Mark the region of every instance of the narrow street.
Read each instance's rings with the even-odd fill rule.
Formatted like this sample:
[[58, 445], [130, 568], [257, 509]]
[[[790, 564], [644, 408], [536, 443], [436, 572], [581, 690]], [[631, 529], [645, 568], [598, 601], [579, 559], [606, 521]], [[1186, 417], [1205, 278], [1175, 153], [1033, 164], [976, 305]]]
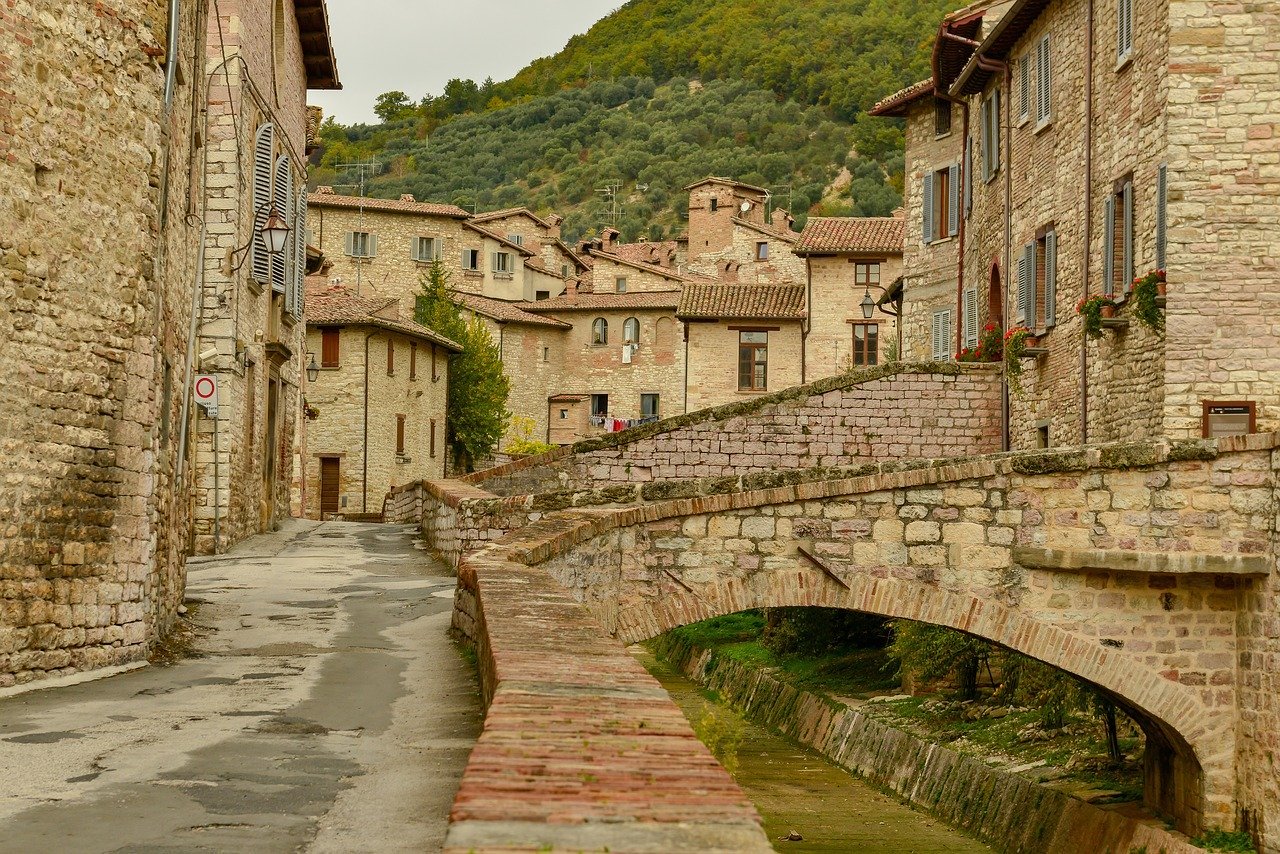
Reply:
[[439, 849], [457, 783], [480, 725], [480, 700], [473, 670], [447, 636], [455, 580], [414, 545], [413, 528], [366, 524], [288, 520], [280, 532], [250, 539], [227, 555], [190, 561], [187, 598], [198, 633], [191, 656], [171, 666], [151, 666], [106, 679], [0, 697], [0, 851], [151, 852], [419, 851]]

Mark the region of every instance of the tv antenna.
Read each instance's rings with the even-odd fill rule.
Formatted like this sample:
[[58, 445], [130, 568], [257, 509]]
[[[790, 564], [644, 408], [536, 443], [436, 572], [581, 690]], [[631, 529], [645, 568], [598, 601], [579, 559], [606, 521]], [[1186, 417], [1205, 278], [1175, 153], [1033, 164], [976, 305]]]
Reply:
[[595, 193], [599, 195], [604, 199], [606, 206], [602, 216], [602, 221], [607, 219], [612, 227], [616, 228], [618, 221], [621, 217], [624, 209], [621, 199], [622, 182], [618, 180], [608, 182], [604, 187], [595, 189]]
[[[381, 172], [382, 164], [375, 161], [354, 162], [334, 164], [334, 170], [353, 171], [358, 173], [358, 182], [354, 184], [337, 184], [334, 188], [349, 188], [357, 190], [357, 195], [362, 201], [358, 208], [358, 231], [364, 232], [364, 209], [363, 200], [366, 196], [367, 180]], [[357, 258], [356, 265], [356, 292], [358, 297], [361, 291], [363, 263]]]

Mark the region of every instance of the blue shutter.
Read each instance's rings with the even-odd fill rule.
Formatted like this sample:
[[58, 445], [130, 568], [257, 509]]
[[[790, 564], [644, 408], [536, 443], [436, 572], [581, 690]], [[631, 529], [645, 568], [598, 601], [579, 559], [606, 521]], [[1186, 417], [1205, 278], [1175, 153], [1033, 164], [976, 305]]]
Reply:
[[[290, 213], [292, 206], [292, 178], [289, 155], [281, 155], [277, 160], [275, 166], [275, 183], [270, 208], [285, 220], [286, 224], [291, 226]], [[270, 255], [270, 274], [272, 291], [283, 295], [287, 293], [289, 283], [292, 252], [291, 242], [287, 238], [283, 252]]]
[[1049, 231], [1045, 237], [1045, 328], [1056, 326], [1056, 231]]
[[935, 238], [933, 231], [934, 213], [934, 175], [931, 171], [925, 175], [923, 186], [923, 224], [922, 231], [924, 244], [928, 244], [933, 242]]

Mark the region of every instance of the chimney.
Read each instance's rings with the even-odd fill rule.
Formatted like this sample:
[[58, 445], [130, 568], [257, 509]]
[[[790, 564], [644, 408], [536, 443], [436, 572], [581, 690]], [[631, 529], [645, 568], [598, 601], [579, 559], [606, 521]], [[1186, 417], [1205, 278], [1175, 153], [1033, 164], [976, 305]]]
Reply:
[[786, 209], [777, 208], [772, 212], [771, 219], [771, 225], [776, 229], [789, 231], [795, 220]]
[[905, 219], [905, 209], [901, 206], [897, 208], [892, 212], [893, 218], [898, 219]]
[[603, 248], [609, 250], [613, 248], [620, 234], [619, 230], [612, 228], [606, 228], [601, 235]]
[[549, 236], [554, 239], [559, 239], [561, 236], [561, 225], [563, 221], [563, 217], [554, 213], [545, 218], [550, 227], [549, 232]]
[[400, 195], [400, 201], [412, 203], [416, 202], [416, 197], [412, 194], [406, 194], [408, 193]]

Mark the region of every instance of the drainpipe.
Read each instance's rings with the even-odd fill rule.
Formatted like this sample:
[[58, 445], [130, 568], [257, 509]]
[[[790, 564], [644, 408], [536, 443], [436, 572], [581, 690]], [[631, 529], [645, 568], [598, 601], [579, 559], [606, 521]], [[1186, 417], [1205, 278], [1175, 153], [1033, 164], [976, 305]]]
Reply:
[[[1084, 217], [1082, 234], [1083, 246], [1083, 292], [1086, 299], [1090, 293], [1090, 282], [1093, 162], [1092, 149], [1094, 44], [1094, 0], [1087, 0], [1086, 7], [1085, 73], [1085, 107], [1086, 121], [1084, 133], [1085, 170], [1084, 181]], [[1088, 337], [1082, 333], [1080, 345], [1080, 399], [1081, 443], [1086, 445], [1089, 441], [1088, 414], [1089, 387], [1088, 382]]]
[[801, 374], [801, 386], [807, 382], [806, 376], [807, 372], [806, 358], [807, 350], [807, 339], [810, 334], [812, 310], [812, 280], [811, 259], [807, 254], [805, 258], [806, 268], [806, 297], [805, 316], [802, 321]]
[[369, 348], [371, 338], [377, 334], [377, 329], [367, 334], [364, 343], [364, 400], [363, 423], [363, 459], [362, 482], [362, 513], [367, 513], [368, 447], [369, 385]]
[[689, 336], [690, 324], [684, 321], [684, 366], [683, 399], [683, 413], [688, 414], [688, 388], [689, 374], [688, 370], [689, 358]]
[[[1003, 275], [1001, 285], [1005, 292], [1002, 299], [1004, 329], [1008, 329], [1009, 302], [1007, 290], [1011, 260], [1012, 222], [1011, 132], [1012, 126], [1011, 68], [1007, 63], [987, 58], [978, 54], [978, 66], [984, 70], [997, 73], [1003, 72], [1005, 117], [1000, 123], [1002, 138], [1002, 164], [1005, 174]], [[1002, 449], [1008, 451], [1011, 447], [1011, 403], [1008, 382], [1005, 375], [1002, 393]]]
[[[965, 261], [964, 255], [966, 235], [966, 218], [964, 207], [965, 186], [972, 180], [970, 163], [966, 160], [959, 171], [961, 184], [955, 191], [960, 194], [958, 200], [959, 208], [957, 242], [957, 273], [956, 316], [961, 321], [956, 325], [955, 348], [954, 352], [958, 355], [963, 346], [964, 324], [963, 302]], [[962, 158], [967, 148], [969, 129], [969, 112], [967, 100], [952, 97], [949, 93], [943, 93], [942, 97], [950, 103], [958, 104], [961, 108], [963, 120], [961, 144]]]

